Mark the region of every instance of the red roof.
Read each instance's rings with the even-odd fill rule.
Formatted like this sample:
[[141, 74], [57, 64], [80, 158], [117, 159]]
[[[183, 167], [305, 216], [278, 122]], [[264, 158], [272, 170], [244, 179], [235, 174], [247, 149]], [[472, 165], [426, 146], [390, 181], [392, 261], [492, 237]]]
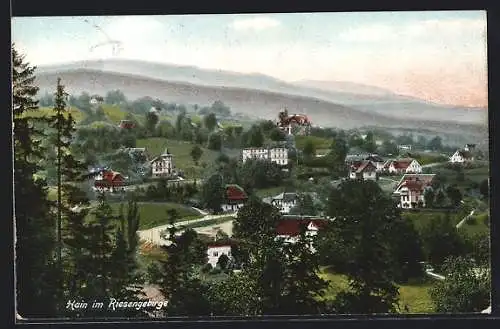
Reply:
[[235, 201], [240, 201], [248, 199], [248, 197], [245, 191], [238, 185], [232, 184], [226, 186], [226, 197], [228, 200]]
[[105, 186], [103, 187], [110, 186], [119, 186], [123, 185], [124, 180], [125, 180], [123, 176], [118, 172], [116, 172], [107, 170], [102, 173], [103, 178], [104, 179], [95, 181], [95, 186]]
[[358, 173], [362, 173], [362, 172], [371, 170], [374, 171], [376, 170], [376, 166], [370, 161], [368, 160], [365, 160], [361, 161], [357, 161], [352, 164], [354, 165], [351, 165], [351, 171], [354, 171]]
[[319, 229], [326, 225], [327, 221], [323, 219], [295, 219], [287, 218], [287, 219], [280, 221], [276, 229], [277, 234], [279, 235], [292, 236], [296, 236], [300, 234], [300, 225], [302, 224], [307, 227], [311, 223]]
[[431, 185], [434, 177], [436, 175], [430, 174], [408, 174], [404, 175], [397, 189], [401, 188], [402, 187], [407, 187], [409, 190], [414, 191], [421, 191], [426, 187]]
[[400, 159], [398, 160], [394, 160], [386, 162], [386, 163], [384, 166], [384, 168], [386, 168], [390, 167], [391, 163], [393, 165], [395, 169], [400, 169], [404, 170], [408, 168], [410, 164], [415, 160], [411, 159]]

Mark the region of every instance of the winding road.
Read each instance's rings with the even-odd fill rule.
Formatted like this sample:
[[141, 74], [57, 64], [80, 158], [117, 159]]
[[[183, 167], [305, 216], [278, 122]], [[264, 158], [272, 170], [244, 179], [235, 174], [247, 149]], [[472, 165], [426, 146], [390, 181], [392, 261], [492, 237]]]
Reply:
[[[170, 226], [170, 224], [166, 224], [164, 225], [158, 226], [150, 229], [138, 231], [139, 238], [144, 241], [152, 243], [156, 245], [167, 245], [169, 242], [161, 237], [163, 231], [167, 230]], [[196, 209], [205, 216], [203, 218], [176, 222], [174, 225], [176, 227], [181, 227], [185, 225], [190, 225], [196, 223], [202, 223], [206, 221], [226, 217], [236, 217], [237, 213], [236, 212], [227, 214], [217, 215], [212, 215], [202, 211]], [[206, 230], [208, 227], [201, 227], [199, 229], [197, 228], [194, 230]], [[181, 230], [179, 233], [183, 232]]]

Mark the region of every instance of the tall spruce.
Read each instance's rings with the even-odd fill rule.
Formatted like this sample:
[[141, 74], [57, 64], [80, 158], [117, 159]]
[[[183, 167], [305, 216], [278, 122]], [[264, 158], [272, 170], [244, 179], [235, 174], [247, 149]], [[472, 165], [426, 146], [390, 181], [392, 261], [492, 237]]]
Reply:
[[199, 270], [205, 263], [205, 259], [206, 255], [205, 246], [198, 238], [194, 230], [187, 230], [179, 236], [178, 229], [174, 224], [179, 217], [179, 215], [176, 210], [169, 210], [167, 213], [169, 225], [168, 234], [168, 238], [169, 244], [166, 248], [167, 256], [166, 261], [162, 262], [163, 273], [159, 281], [160, 289], [168, 302], [167, 312], [169, 316], [185, 316], [210, 315], [210, 307], [208, 299], [208, 289], [201, 281], [199, 275]]
[[43, 157], [44, 150], [41, 145], [41, 140], [45, 137], [43, 133], [43, 120], [34, 116], [38, 109], [38, 104], [35, 98], [39, 88], [34, 86], [35, 74], [35, 67], [29, 65], [12, 44], [12, 83], [13, 105], [13, 135], [14, 157], [14, 202], [16, 237], [16, 284], [17, 310], [18, 314], [24, 317], [54, 317], [57, 312], [57, 305], [61, 291], [58, 285], [58, 276], [55, 265], [55, 222], [50, 211], [50, 205], [47, 199], [47, 186], [45, 180], [36, 175], [40, 169], [38, 163]]

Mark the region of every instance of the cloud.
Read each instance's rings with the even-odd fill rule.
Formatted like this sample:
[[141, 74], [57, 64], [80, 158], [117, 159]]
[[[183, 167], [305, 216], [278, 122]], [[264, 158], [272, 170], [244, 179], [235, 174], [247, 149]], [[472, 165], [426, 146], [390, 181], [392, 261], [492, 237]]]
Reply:
[[403, 25], [383, 24], [376, 24], [352, 28], [340, 33], [339, 38], [347, 41], [364, 42], [375, 42], [400, 39], [415, 39], [438, 38], [462, 37], [484, 38], [486, 31], [486, 19], [459, 19], [433, 20], [427, 20], [408, 23]]
[[392, 36], [394, 32], [394, 28], [388, 25], [376, 24], [377, 25], [365, 26], [350, 29], [340, 34], [340, 38], [344, 40], [350, 41], [373, 42], [381, 41], [387, 39]]
[[101, 28], [108, 34], [110, 38], [122, 41], [132, 41], [134, 42], [149, 39], [156, 38], [163, 28], [163, 24], [153, 17], [149, 16], [123, 16], [125, 17], [114, 18], [106, 25]]
[[236, 30], [250, 30], [259, 31], [271, 28], [279, 27], [280, 23], [278, 20], [268, 17], [254, 17], [251, 18], [238, 19], [232, 22], [230, 26]]

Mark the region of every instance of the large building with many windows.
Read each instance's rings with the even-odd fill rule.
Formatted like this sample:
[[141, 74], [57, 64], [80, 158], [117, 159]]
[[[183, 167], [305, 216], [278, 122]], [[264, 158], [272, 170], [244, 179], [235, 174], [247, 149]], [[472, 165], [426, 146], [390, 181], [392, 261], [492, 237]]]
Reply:
[[284, 166], [288, 165], [288, 149], [285, 147], [274, 147], [272, 148], [246, 148], [242, 150], [242, 161], [245, 162], [249, 159], [255, 159], [268, 160], [279, 165]]

